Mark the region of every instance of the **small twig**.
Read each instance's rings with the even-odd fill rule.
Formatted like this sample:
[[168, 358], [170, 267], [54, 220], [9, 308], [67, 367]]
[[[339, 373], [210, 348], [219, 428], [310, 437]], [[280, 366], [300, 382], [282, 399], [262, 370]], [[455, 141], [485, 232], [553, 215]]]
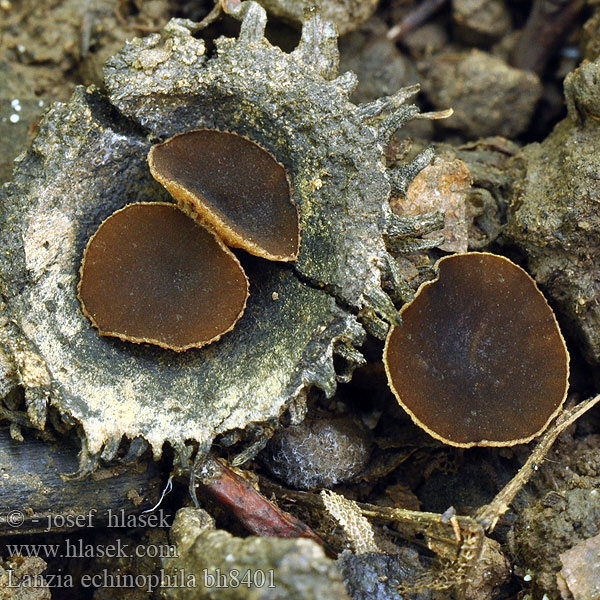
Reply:
[[540, 439], [537, 445], [525, 463], [514, 477], [496, 496], [492, 502], [479, 509], [476, 518], [483, 528], [489, 532], [493, 531], [500, 517], [508, 511], [510, 504], [522, 488], [530, 479], [559, 435], [587, 411], [600, 401], [600, 394], [581, 403], [570, 409], [565, 409], [550, 428]]
[[535, 0], [527, 22], [522, 32], [518, 43], [511, 56], [511, 64], [520, 69], [533, 71], [539, 74], [543, 73], [547, 62], [557, 45], [573, 26], [584, 5], [584, 0]]
[[198, 25], [199, 30], [203, 29], [207, 27], [220, 18], [224, 11], [223, 4], [222, 0], [216, 0], [214, 7], [211, 10], [202, 20]]
[[118, 21], [126, 28], [134, 29], [144, 33], [155, 33], [161, 31], [163, 27], [161, 26], [149, 26], [133, 23], [129, 23], [127, 19], [123, 15], [121, 11], [122, 8], [125, 3], [129, 2], [129, 0], [118, 0], [117, 4], [116, 4], [114, 9], [114, 13]]
[[84, 13], [81, 26], [81, 36], [80, 55], [83, 60], [87, 57], [91, 44], [92, 31], [94, 22], [95, 15], [90, 8], [90, 0], [86, 0]]
[[422, 0], [419, 5], [410, 12], [397, 24], [390, 29], [387, 34], [387, 39], [394, 41], [398, 41], [402, 36], [418, 27], [426, 21], [442, 7], [446, 0]]
[[5, 419], [22, 427], [27, 427], [31, 428], [32, 426], [31, 422], [26, 412], [18, 411], [9, 409], [4, 406], [0, 405], [0, 421]]
[[115, 16], [119, 22], [119, 23], [125, 27], [129, 27], [127, 21], [123, 16], [121, 12], [121, 6], [126, 0], [119, 0], [115, 6], [114, 11]]
[[195, 477], [197, 487], [227, 509], [252, 533], [259, 536], [290, 538], [306, 538], [311, 539], [322, 545], [329, 556], [334, 558], [338, 555], [330, 548], [326, 542], [304, 523], [292, 515], [282, 510], [267, 499], [247, 481], [213, 456], [209, 456], [203, 464], [201, 473], [197, 473]]

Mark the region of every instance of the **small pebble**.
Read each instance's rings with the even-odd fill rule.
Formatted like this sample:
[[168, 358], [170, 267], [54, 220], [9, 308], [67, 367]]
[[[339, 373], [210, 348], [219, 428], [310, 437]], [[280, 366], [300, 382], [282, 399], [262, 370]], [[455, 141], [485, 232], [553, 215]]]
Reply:
[[294, 425], [277, 432], [270, 441], [260, 458], [263, 465], [269, 473], [293, 488], [300, 489], [312, 489], [322, 487], [328, 487], [353, 480], [365, 467], [371, 454], [370, 434], [347, 418], [322, 419], [309, 419], [298, 425]]

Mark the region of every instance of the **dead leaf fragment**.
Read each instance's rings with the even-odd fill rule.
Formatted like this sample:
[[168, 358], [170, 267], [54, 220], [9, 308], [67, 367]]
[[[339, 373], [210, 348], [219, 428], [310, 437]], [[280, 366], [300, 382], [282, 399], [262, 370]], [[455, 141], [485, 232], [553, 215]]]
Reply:
[[393, 211], [402, 217], [413, 216], [438, 211], [445, 212], [445, 227], [440, 231], [422, 236], [426, 238], [436, 237], [442, 234], [445, 240], [439, 247], [444, 251], [460, 253], [466, 252], [468, 248], [469, 217], [466, 206], [467, 193], [471, 187], [473, 180], [465, 163], [459, 159], [450, 160], [442, 156], [435, 158], [433, 162], [419, 173], [411, 183], [404, 199], [393, 199], [391, 203]]

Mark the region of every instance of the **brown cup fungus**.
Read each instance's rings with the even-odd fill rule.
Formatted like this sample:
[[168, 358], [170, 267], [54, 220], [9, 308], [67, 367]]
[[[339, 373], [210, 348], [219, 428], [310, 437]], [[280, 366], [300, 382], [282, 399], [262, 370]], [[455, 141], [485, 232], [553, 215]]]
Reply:
[[531, 277], [522, 269], [504, 257], [485, 253], [469, 253], [444, 257], [438, 262], [439, 274], [435, 280], [422, 285], [414, 299], [401, 310], [403, 324], [389, 330], [384, 353], [384, 361], [391, 389], [415, 423], [439, 440], [455, 446], [501, 446], [527, 442], [542, 432], [561, 409], [568, 389], [569, 356], [553, 312]]
[[129, 205], [108, 217], [89, 241], [84, 254], [78, 291], [84, 313], [103, 335], [140, 343], [146, 342], [177, 351], [201, 347], [218, 339], [232, 328], [244, 311], [248, 294], [248, 280], [237, 258], [217, 237], [184, 214], [176, 205], [167, 203], [138, 203]]
[[299, 243], [298, 212], [291, 199], [291, 189], [286, 170], [271, 154], [255, 143], [237, 134], [205, 129], [186, 132], [175, 136], [163, 143], [153, 146], [147, 158], [153, 177], [166, 188], [186, 212], [217, 233], [228, 246], [243, 249], [254, 255], [276, 261], [292, 261], [297, 258]]

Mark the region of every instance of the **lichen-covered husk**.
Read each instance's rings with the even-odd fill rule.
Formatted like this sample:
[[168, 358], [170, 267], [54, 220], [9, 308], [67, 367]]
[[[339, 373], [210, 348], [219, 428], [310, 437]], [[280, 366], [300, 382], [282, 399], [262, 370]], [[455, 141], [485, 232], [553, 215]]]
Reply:
[[[391, 185], [385, 166], [383, 150], [387, 123], [384, 117], [378, 124], [365, 117], [365, 106], [355, 106], [348, 98], [357, 81], [351, 72], [336, 77], [339, 58], [335, 29], [315, 16], [305, 24], [300, 45], [289, 55], [270, 44], [264, 37], [265, 11], [254, 3], [244, 3], [239, 12], [245, 11], [239, 39], [218, 38], [214, 57], [207, 58], [203, 41], [195, 39], [189, 22], [172, 20], [164, 32], [133, 41], [106, 64], [106, 83], [110, 99], [122, 112], [163, 140], [183, 131], [202, 128], [230, 131], [246, 136], [270, 152], [290, 173], [295, 203], [300, 213], [301, 248], [295, 267], [300, 274], [320, 287], [324, 287], [348, 304], [360, 308], [365, 302], [364, 293], [381, 287], [381, 266], [386, 250], [383, 235], [385, 229]], [[402, 106], [396, 110], [408, 118], [417, 112], [414, 107]]]
[[[396, 175], [385, 168], [383, 148], [392, 134], [418, 110], [402, 104], [414, 89], [358, 107], [347, 100], [357, 80], [350, 72], [337, 78], [337, 37], [334, 28], [315, 15], [305, 23], [299, 47], [288, 55], [264, 39], [265, 13], [256, 3], [246, 2], [233, 9], [242, 22], [239, 39], [218, 38], [215, 56], [206, 56], [204, 42], [193, 37], [194, 23], [173, 19], [161, 33], [132, 41], [107, 64], [106, 78], [109, 100], [93, 89], [78, 88], [68, 105], [55, 105], [42, 121], [31, 150], [18, 163], [12, 183], [0, 191], [0, 283], [8, 322], [0, 328], [0, 344], [7, 350], [25, 392], [31, 422], [42, 428], [48, 404], [56, 406], [65, 419], [82, 424], [90, 454], [113, 457], [122, 436], [147, 438], [157, 457], [165, 440], [183, 452], [186, 440], [195, 440], [205, 449], [219, 433], [277, 417], [310, 386], [318, 386], [331, 396], [336, 388], [333, 352], [342, 347], [350, 368], [363, 357], [353, 348], [364, 341], [364, 330], [352, 312], [364, 308], [393, 322], [398, 313], [382, 289], [382, 271], [394, 262], [383, 242], [391, 215], [388, 200], [393, 181], [404, 181], [414, 166]], [[303, 243], [294, 267], [238, 255], [251, 281], [247, 309], [233, 331], [211, 346], [179, 354], [99, 336], [82, 312], [77, 297], [78, 270], [87, 241], [105, 218], [131, 201], [170, 201], [166, 192], [152, 179], [145, 159], [153, 141], [196, 128], [220, 129], [246, 136], [271, 152], [290, 172]], [[295, 419], [303, 416], [301, 402]]]
[[290, 270], [259, 259], [246, 260], [244, 265], [251, 281], [251, 296], [244, 315], [235, 330], [211, 346], [178, 354], [164, 350], [101, 337], [84, 316], [77, 298], [79, 268], [86, 243], [101, 222], [130, 199], [164, 200], [166, 193], [153, 180], [145, 165], [149, 142], [133, 130], [120, 128], [107, 118], [109, 108], [100, 95], [79, 89], [69, 104], [55, 106], [46, 117], [31, 152], [21, 161], [12, 183], [1, 192], [2, 215], [0, 272], [9, 323], [1, 329], [2, 342], [15, 362], [25, 391], [30, 417], [35, 424], [43, 427], [47, 401], [83, 425], [91, 453], [99, 452], [110, 439], [145, 437], [159, 456], [164, 440], [179, 446], [187, 439], [208, 443], [219, 433], [234, 428], [243, 428], [248, 422], [277, 418], [286, 405], [307, 386], [318, 385], [331, 394], [336, 386], [331, 352], [336, 341], [359, 344], [364, 333], [354, 317], [337, 308], [332, 297], [300, 282]]

